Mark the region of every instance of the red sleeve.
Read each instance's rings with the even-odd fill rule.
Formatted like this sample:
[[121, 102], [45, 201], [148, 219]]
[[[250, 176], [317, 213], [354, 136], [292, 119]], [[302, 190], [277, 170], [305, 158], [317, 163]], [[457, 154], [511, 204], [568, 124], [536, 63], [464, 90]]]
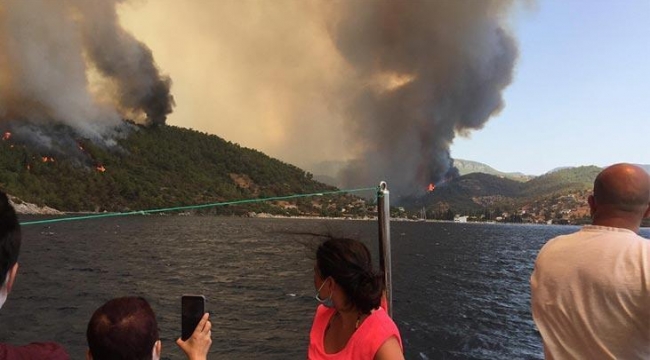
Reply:
[[65, 350], [61, 345], [51, 342], [43, 342], [41, 343], [32, 343], [22, 346], [13, 346], [6, 344], [0, 344], [0, 359], [5, 360], [70, 360], [69, 356]]

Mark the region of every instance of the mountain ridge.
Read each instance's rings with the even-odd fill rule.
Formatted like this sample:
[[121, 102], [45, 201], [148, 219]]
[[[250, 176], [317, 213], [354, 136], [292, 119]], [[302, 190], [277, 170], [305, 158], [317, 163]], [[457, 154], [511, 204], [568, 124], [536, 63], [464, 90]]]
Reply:
[[[29, 211], [39, 211], [34, 206], [47, 207], [66, 212], [128, 211], [261, 198], [274, 198], [280, 196], [338, 191], [336, 187], [319, 181], [316, 175], [253, 149], [245, 148], [216, 136], [189, 129], [171, 126], [147, 128], [129, 124], [128, 136], [116, 140], [115, 148], [108, 148], [76, 136], [73, 156], [63, 157], [64, 150], [32, 146], [16, 137], [5, 134], [0, 141], [0, 187], [15, 197], [17, 203], [29, 204]], [[429, 218], [450, 219], [457, 215], [465, 215], [488, 220], [506, 215], [533, 222], [554, 220], [580, 221], [585, 217], [586, 197], [600, 168], [595, 166], [565, 167], [535, 177], [517, 173], [504, 173], [480, 162], [458, 159], [454, 161], [461, 176], [436, 185], [435, 190], [422, 196], [402, 197], [396, 193], [393, 205], [402, 207], [408, 212], [415, 214], [425, 208]], [[327, 196], [226, 206], [209, 210], [218, 214], [246, 215], [253, 213], [267, 213], [290, 216], [364, 216], [374, 214], [373, 205], [353, 195]], [[330, 169], [340, 169], [344, 162], [329, 162]], [[640, 164], [644, 169], [650, 173], [650, 165]]]
[[[521, 182], [489, 174], [473, 173], [461, 176], [439, 186], [433, 191], [423, 196], [408, 199], [403, 206], [412, 213], [425, 209], [428, 218], [450, 220], [462, 217], [476, 221], [493, 221], [574, 224], [583, 224], [591, 221], [587, 198], [592, 193], [593, 181], [603, 168], [592, 166], [571, 167], [562, 169], [536, 177], [526, 182]], [[650, 219], [645, 219], [644, 226], [650, 225]]]

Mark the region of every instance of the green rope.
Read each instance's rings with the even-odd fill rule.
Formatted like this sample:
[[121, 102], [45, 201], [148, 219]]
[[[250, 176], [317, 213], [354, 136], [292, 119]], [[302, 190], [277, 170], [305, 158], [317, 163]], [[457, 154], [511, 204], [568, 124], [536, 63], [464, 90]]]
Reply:
[[292, 195], [240, 200], [207, 204], [184, 206], [165, 208], [125, 212], [105, 213], [81, 216], [58, 218], [21, 222], [21, 226], [71, 221], [111, 217], [135, 215], [143, 215], [153, 213], [184, 210], [196, 209], [239, 204], [259, 202], [291, 199], [304, 197], [321, 196], [342, 193], [348, 193], [368, 191], [378, 189], [378, 187], [372, 187], [368, 188], [363, 188], [342, 190], [330, 191], [306, 194], [296, 194]]

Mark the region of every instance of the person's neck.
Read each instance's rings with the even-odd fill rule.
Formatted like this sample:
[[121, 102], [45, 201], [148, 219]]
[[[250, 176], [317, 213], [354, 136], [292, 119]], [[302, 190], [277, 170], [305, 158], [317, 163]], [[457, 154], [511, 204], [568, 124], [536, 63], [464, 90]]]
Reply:
[[640, 229], [640, 222], [632, 221], [629, 219], [621, 217], [594, 217], [592, 223], [593, 225], [609, 227], [627, 229], [632, 231], [638, 233]]
[[362, 315], [356, 307], [352, 307], [348, 309], [339, 309], [337, 310], [341, 320], [342, 325], [347, 328], [356, 328], [357, 323], [360, 319]]

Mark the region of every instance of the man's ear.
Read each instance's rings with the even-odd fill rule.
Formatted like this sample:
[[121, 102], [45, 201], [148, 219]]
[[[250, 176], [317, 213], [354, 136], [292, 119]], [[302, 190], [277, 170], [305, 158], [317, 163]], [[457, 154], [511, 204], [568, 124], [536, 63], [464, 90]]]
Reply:
[[595, 199], [593, 195], [589, 195], [587, 201], [588, 199], [588, 202], [590, 210], [590, 215], [593, 216], [595, 212], [596, 207], [596, 203]]
[[159, 360], [161, 356], [161, 349], [162, 345], [160, 340], [157, 340], [154, 344], [154, 346], [152, 350], [152, 360]]
[[13, 284], [15, 280], [19, 264], [16, 262], [9, 270], [7, 277], [7, 293], [10, 293], [12, 289]]
[[87, 349], [86, 356], [86, 360], [93, 360], [93, 359], [90, 349]]

